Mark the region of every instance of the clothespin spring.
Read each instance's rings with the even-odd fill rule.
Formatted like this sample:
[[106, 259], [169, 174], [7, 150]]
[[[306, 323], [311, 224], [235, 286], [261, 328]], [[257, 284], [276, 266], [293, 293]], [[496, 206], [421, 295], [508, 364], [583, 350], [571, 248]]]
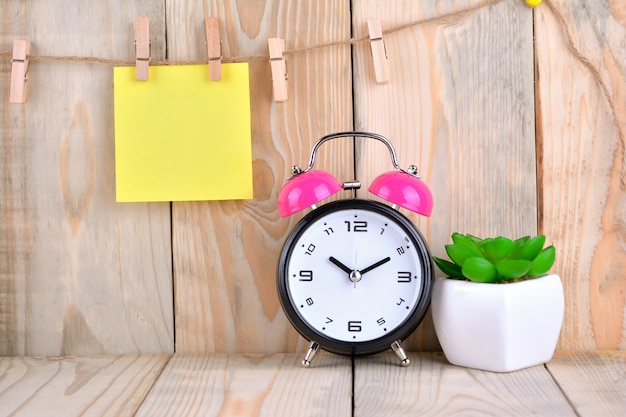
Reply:
[[[382, 42], [382, 44], [384, 51], [385, 59], [388, 59], [387, 51], [386, 47], [386, 43], [385, 43], [383, 38], [381, 37], [376, 37], [378, 38], [374, 38], [370, 39], [370, 42], [378, 42], [378, 41]], [[372, 56], [372, 58], [374, 58], [374, 54], [370, 47], [370, 52]]]
[[[141, 61], [150, 61], [151, 57], [151, 49], [152, 45], [150, 40], [149, 42], [148, 40], [149, 52], [147, 57], [140, 57], [136, 56], [136, 59], [136, 60]], [[134, 44], [135, 49], [135, 53], [137, 56], [137, 42], [135, 39]]]
[[[10, 61], [11, 64], [16, 63], [26, 63], [26, 60], [24, 59], [20, 59], [12, 58]], [[26, 71], [24, 75], [24, 81], [25, 83], [28, 79], [28, 69], [26, 69]]]
[[[209, 56], [208, 59], [210, 61], [215, 61], [223, 59], [222, 39], [221, 41], [221, 38], [219, 42], [220, 48], [220, 52], [219, 56]], [[205, 39], [205, 45], [208, 45], [208, 43]]]
[[[288, 61], [285, 59], [281, 57], [276, 57], [278, 58], [270, 58], [270, 62], [275, 61], [284, 61], [285, 70], [284, 79], [287, 80], [288, 80]], [[273, 80], [273, 76], [272, 75], [271, 80]]]

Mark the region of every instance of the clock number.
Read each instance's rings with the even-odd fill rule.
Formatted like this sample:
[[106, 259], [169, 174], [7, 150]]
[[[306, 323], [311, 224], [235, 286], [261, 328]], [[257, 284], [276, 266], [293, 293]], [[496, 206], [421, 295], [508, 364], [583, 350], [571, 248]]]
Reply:
[[328, 235], [332, 234], [333, 232], [334, 234], [334, 229], [333, 231], [332, 227], [330, 227], [324, 230], [324, 232]]
[[299, 281], [304, 281], [309, 282], [313, 280], [313, 271], [311, 270], [303, 270], [299, 271], [299, 277], [300, 275]]
[[360, 221], [354, 220], [356, 221], [344, 221], [344, 222], [347, 226], [347, 231], [349, 232], [353, 231], [354, 232], [367, 232], [367, 228], [368, 224], [367, 221]]
[[334, 321], [329, 317], [326, 317], [326, 319], [325, 324], [329, 324], [330, 323]]
[[354, 221], [354, 232], [367, 232], [367, 225], [368, 225], [367, 221]]
[[361, 332], [362, 330], [362, 325], [361, 327], [362, 322], [360, 321], [349, 321], [348, 324], [348, 331], [351, 332]]
[[410, 271], [399, 271], [398, 273], [397, 282], [400, 283], [409, 283], [411, 282], [412, 274]]
[[384, 318], [383, 319], [382, 317], [378, 319], [377, 322], [379, 326], [383, 325], [386, 322]]
[[305, 255], [312, 255], [312, 254], [316, 247], [314, 244], [309, 244], [309, 245], [306, 251], [305, 250]]
[[308, 298], [305, 300], [307, 305], [310, 306], [314, 304], [314, 302], [312, 298]]
[[405, 253], [405, 249], [402, 247], [398, 247], [396, 250], [399, 255], [403, 255]]

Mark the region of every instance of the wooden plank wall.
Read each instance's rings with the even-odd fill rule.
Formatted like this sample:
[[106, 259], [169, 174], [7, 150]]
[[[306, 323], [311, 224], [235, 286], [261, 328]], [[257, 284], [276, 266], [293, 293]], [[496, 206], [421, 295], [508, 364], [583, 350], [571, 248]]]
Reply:
[[626, 125], [626, 6], [624, 1], [592, 2], [576, 1], [550, 2], [535, 13], [537, 114], [537, 142], [542, 152], [539, 161], [541, 212], [540, 229], [553, 240], [559, 251], [556, 269], [565, 280], [566, 315], [559, 345], [564, 349], [626, 349], [626, 169], [625, 139]]
[[[533, 11], [520, 0], [408, 2], [366, 0], [246, 1], [143, 0], [100, 2], [90, 5], [63, 0], [7, 0], [0, 11], [0, 355], [67, 355], [151, 352], [285, 352], [302, 350], [305, 345], [286, 320], [275, 293], [275, 263], [283, 241], [302, 214], [281, 220], [276, 209], [276, 197], [293, 164], [306, 165], [312, 144], [322, 135], [340, 130], [371, 130], [388, 136], [396, 146], [402, 167], [415, 163], [435, 193], [436, 209], [430, 220], [410, 215], [429, 240], [434, 254], [441, 255], [452, 231], [518, 236], [541, 231], [558, 247], [556, 270], [563, 279], [566, 291], [566, 316], [559, 347], [563, 349], [625, 349], [626, 215], [624, 135], [626, 128], [626, 9], [619, 0], [590, 4], [584, 1], [546, 0]], [[244, 60], [250, 65], [254, 199], [246, 201], [128, 204], [115, 204], [112, 66], [85, 57], [133, 60], [133, 20], [140, 15], [150, 16], [153, 59], [179, 62], [205, 60], [203, 17], [220, 17], [224, 60]], [[330, 171], [343, 181], [357, 176], [367, 186], [375, 176], [392, 168], [383, 145], [358, 140], [329, 142], [321, 150], [315, 167]], [[12, 40], [20, 38], [33, 42], [32, 56], [62, 56], [61, 60], [33, 59], [29, 70], [27, 103], [8, 105]], [[286, 39], [289, 100], [284, 103], [273, 103], [266, 41], [270, 36]], [[366, 29], [368, 18], [381, 18], [391, 70], [389, 85], [375, 85]], [[411, 349], [439, 349], [429, 318], [408, 343]]]
[[[178, 203], [173, 204], [173, 236], [177, 351], [190, 353], [210, 351], [225, 352], [282, 352], [302, 348], [302, 341], [292, 329], [281, 310], [275, 288], [276, 262], [282, 243], [301, 215], [281, 220], [276, 207], [277, 192], [290, 174], [291, 165], [297, 164], [306, 167], [311, 147], [319, 137], [332, 132], [352, 129], [350, 44], [287, 54], [289, 100], [283, 103], [272, 102], [271, 77], [266, 39], [274, 37], [285, 39], [287, 51], [350, 39], [350, 11], [348, 2], [307, 0], [295, 2], [278, 1], [256, 2], [213, 2], [201, 5], [194, 2], [167, 2], [169, 56], [172, 60], [201, 59], [206, 55], [201, 27], [205, 15], [217, 15], [225, 25], [223, 44], [224, 56], [264, 56], [250, 62], [254, 199], [249, 201]], [[339, 177], [352, 177], [352, 150], [349, 142], [321, 152], [319, 164]]]
[[[0, 65], [1, 100], [0, 147], [0, 355], [72, 355], [114, 353], [173, 352], [172, 267], [169, 204], [115, 204], [112, 66], [86, 62], [53, 61], [33, 62], [29, 66], [26, 104], [9, 104], [10, 56], [4, 56]], [[1, 36], [0, 51], [12, 51], [13, 39], [27, 39], [32, 42], [31, 55], [94, 57], [134, 60], [133, 23], [136, 16], [147, 15], [151, 20], [152, 54], [157, 60], [165, 58], [165, 10], [163, 2], [115, 2], [27, 1], [7, 0], [0, 7]]]
[[[518, 237], [536, 233], [536, 182], [535, 169], [532, 13], [522, 2], [503, 1], [493, 6], [477, 8], [470, 13], [458, 13], [462, 8], [452, 3], [408, 2], [411, 7], [401, 8], [393, 1], [354, 1], [353, 23], [356, 37], [367, 35], [365, 21], [378, 15], [384, 22], [383, 31], [393, 31], [385, 37], [390, 65], [390, 83], [383, 85], [375, 84], [368, 43], [362, 41], [355, 49], [355, 118], [357, 129], [378, 132], [392, 139], [398, 151], [401, 166], [417, 165], [423, 178], [432, 187], [435, 204], [431, 219], [412, 214], [411, 218], [425, 234], [434, 255], [445, 256], [444, 245], [450, 242], [450, 233], [457, 231], [483, 236], [509, 235]], [[360, 176], [367, 185], [379, 174], [392, 168], [389, 158], [382, 157], [380, 144], [362, 143], [358, 160]], [[431, 321], [427, 320], [412, 339], [411, 349], [438, 349]], [[428, 18], [434, 21], [394, 32], [395, 28]]]

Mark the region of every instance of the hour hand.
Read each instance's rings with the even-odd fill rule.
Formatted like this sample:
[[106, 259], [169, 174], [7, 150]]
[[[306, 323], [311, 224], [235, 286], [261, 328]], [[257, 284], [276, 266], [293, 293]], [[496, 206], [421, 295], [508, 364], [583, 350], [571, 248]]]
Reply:
[[367, 267], [360, 271], [360, 272], [362, 275], [386, 263], [390, 261], [392, 259], [389, 257], [387, 257]]
[[345, 265], [341, 262], [335, 258], [331, 256], [329, 259], [332, 263], [348, 274], [351, 274], [353, 271], [354, 270], [350, 268]]

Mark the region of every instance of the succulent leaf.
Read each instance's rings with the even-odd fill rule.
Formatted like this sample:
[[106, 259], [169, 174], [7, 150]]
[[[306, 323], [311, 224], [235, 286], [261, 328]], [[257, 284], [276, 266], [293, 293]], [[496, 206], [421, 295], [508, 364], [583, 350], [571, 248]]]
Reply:
[[448, 277], [455, 278], [463, 279], [464, 277], [460, 266], [456, 264], [443, 259], [437, 257], [433, 257], [434, 261], [441, 271], [445, 273]]
[[513, 243], [513, 247], [512, 251], [510, 255], [511, 259], [518, 259], [522, 248], [525, 244], [530, 238], [530, 236], [525, 236], [515, 240]]
[[474, 243], [477, 247], [480, 246], [481, 243], [482, 245], [483, 239], [480, 238], [470, 234], [468, 234], [465, 236], [474, 242]]
[[542, 249], [546, 239], [544, 235], [539, 235], [532, 238], [525, 242], [520, 251], [518, 258], [527, 260], [531, 261], [536, 258]]
[[469, 248], [474, 248], [478, 249], [478, 247], [482, 240], [470, 235], [465, 235], [458, 233], [453, 233], [452, 236], [453, 243], [456, 245], [465, 246]]
[[497, 262], [506, 258], [511, 254], [514, 245], [512, 240], [504, 237], [495, 237], [497, 238], [485, 240], [481, 248], [485, 254], [487, 258], [493, 262]]
[[481, 257], [471, 257], [466, 260], [462, 268], [463, 275], [469, 279], [476, 282], [493, 282], [497, 281], [498, 273], [495, 266], [489, 261]]
[[530, 236], [528, 235], [526, 236], [524, 236], [515, 240], [514, 243], [515, 245], [519, 245], [521, 246], [525, 243], [530, 239]]
[[544, 274], [552, 267], [555, 261], [556, 252], [554, 246], [549, 246], [541, 251], [537, 256], [532, 262], [531, 267], [528, 273], [529, 276], [536, 276]]
[[532, 265], [531, 261], [520, 259], [515, 260], [504, 260], [496, 264], [496, 269], [503, 279], [512, 279], [521, 278], [527, 275]]
[[446, 245], [446, 251], [451, 260], [458, 265], [462, 267], [467, 259], [471, 257], [482, 256], [479, 250], [474, 246], [467, 246], [459, 244], [454, 244], [452, 245]]

